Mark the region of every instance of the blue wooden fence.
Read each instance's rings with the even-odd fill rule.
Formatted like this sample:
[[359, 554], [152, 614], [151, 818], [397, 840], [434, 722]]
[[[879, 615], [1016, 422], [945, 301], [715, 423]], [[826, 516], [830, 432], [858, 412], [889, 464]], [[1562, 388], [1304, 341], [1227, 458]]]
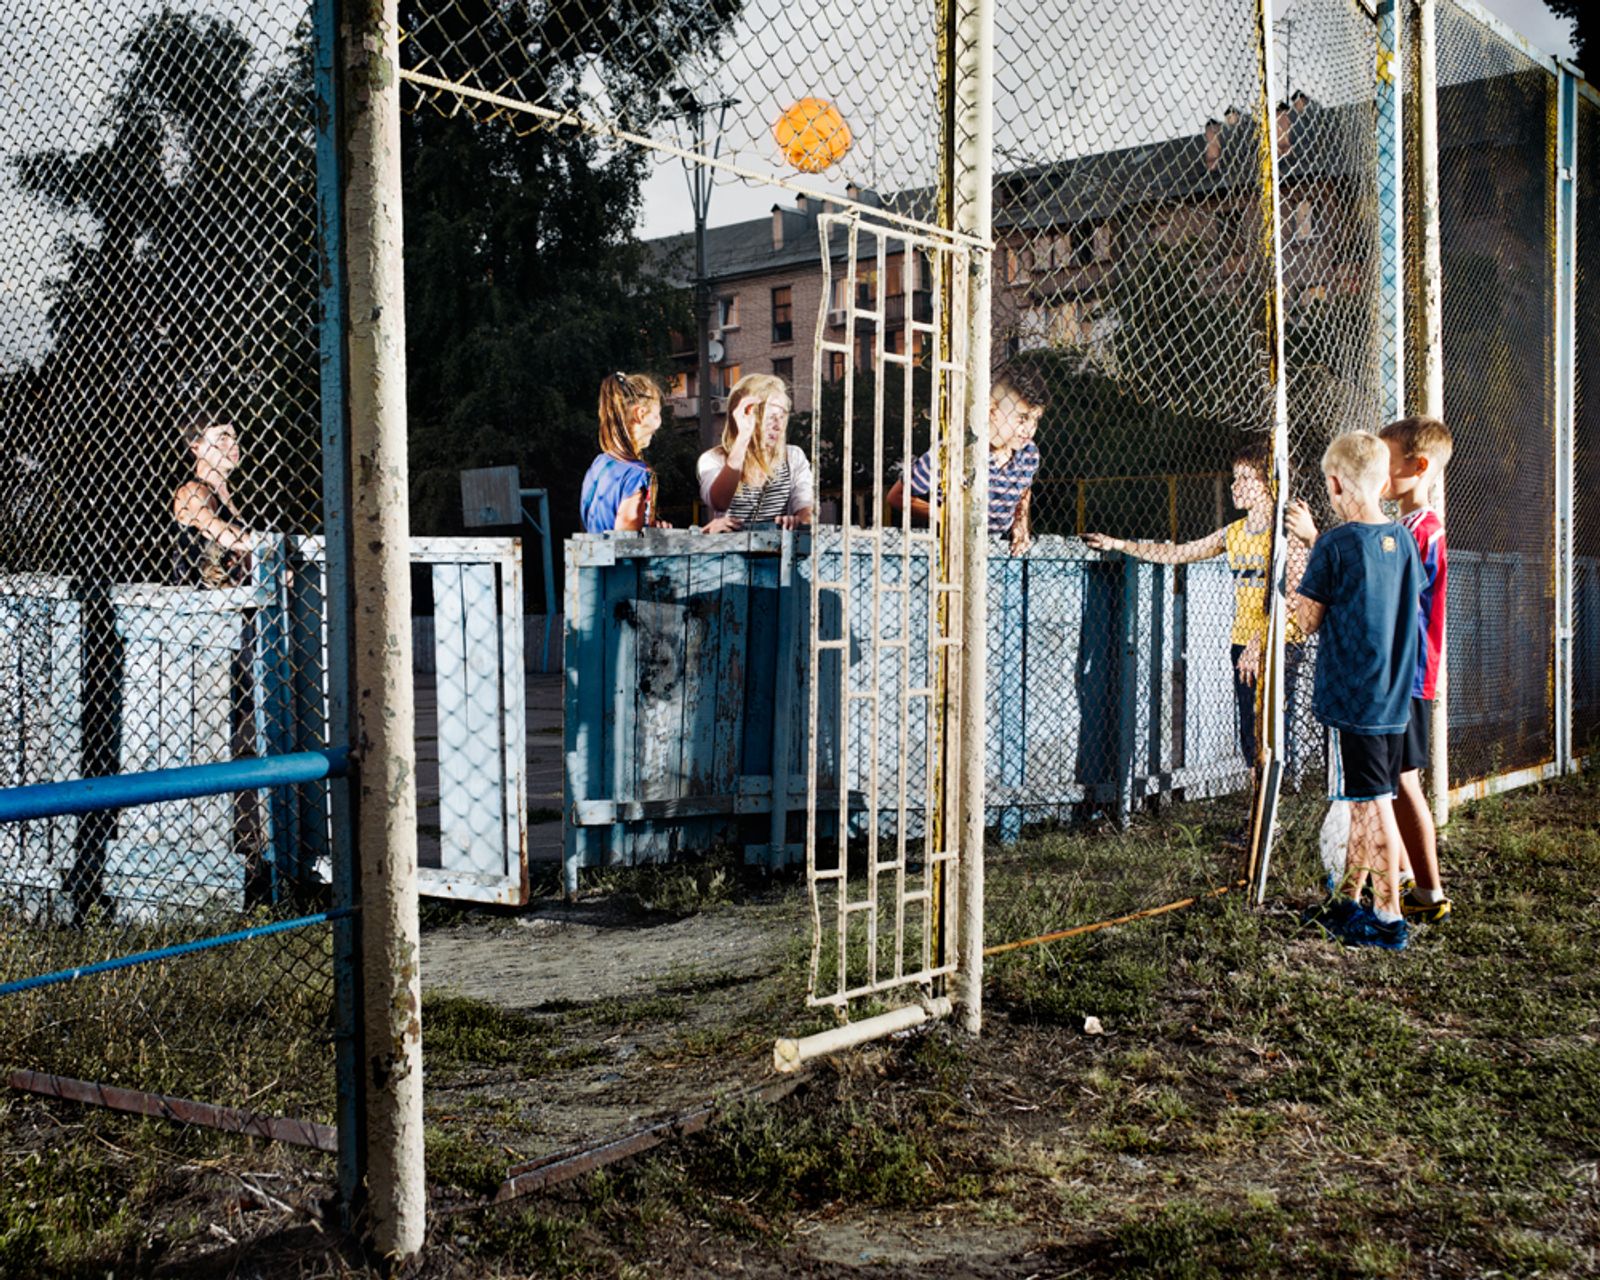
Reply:
[[[566, 869], [570, 885], [582, 866], [638, 862], [733, 842], [754, 862], [781, 863], [801, 856], [808, 742], [811, 556], [822, 557], [824, 580], [839, 580], [840, 532], [823, 528], [814, 535], [763, 531], [715, 536], [661, 531], [571, 538], [566, 546]], [[1223, 563], [1189, 566], [1178, 591], [1176, 570], [1092, 553], [1077, 542], [1051, 538], [1025, 557], [992, 556], [989, 582], [988, 817], [1003, 838], [1015, 838], [1027, 823], [1065, 817], [1083, 808], [1125, 815], [1144, 795], [1181, 791], [1190, 798], [1241, 789], [1249, 774], [1236, 745], [1229, 650], [1234, 585]], [[913, 686], [926, 682], [926, 608], [916, 608], [926, 564], [913, 557], [909, 615], [901, 619], [899, 592], [887, 591], [877, 634], [894, 641], [903, 623], [911, 627], [906, 673], [895, 648], [875, 648], [868, 604], [872, 535], [853, 533], [850, 643], [852, 687], [865, 688], [875, 675], [884, 693], [875, 725], [868, 701], [851, 701], [842, 734], [837, 664], [822, 660], [818, 699], [819, 810], [847, 813], [855, 829], [869, 830], [870, 738], [878, 735], [879, 827], [885, 830], [905, 772], [909, 834], [918, 836], [927, 769], [925, 712], [911, 709], [910, 758], [901, 762], [893, 689], [908, 674]], [[898, 533], [880, 533], [886, 582], [898, 586]], [[837, 605], [824, 593], [823, 637], [841, 639]], [[841, 767], [847, 800], [838, 808]]]

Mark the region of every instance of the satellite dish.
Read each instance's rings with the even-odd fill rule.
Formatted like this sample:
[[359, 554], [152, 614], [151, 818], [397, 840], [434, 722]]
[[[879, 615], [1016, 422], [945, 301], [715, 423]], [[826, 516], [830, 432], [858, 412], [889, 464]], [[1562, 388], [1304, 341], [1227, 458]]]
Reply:
[[710, 340], [708, 348], [708, 357], [711, 363], [720, 363], [723, 359], [725, 355], [725, 349], [723, 343], [719, 340], [714, 338]]

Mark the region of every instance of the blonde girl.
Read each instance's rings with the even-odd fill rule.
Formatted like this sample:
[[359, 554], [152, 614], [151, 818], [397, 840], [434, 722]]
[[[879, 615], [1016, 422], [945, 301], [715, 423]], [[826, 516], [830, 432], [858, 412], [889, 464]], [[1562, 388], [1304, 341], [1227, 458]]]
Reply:
[[657, 487], [655, 473], [641, 458], [661, 425], [662, 407], [660, 387], [650, 375], [618, 372], [605, 376], [599, 392], [599, 440], [601, 451], [587, 471], [581, 490], [580, 509], [585, 531], [592, 533], [670, 527], [656, 518]]
[[697, 469], [702, 500], [714, 516], [746, 524], [756, 521], [774, 521], [783, 529], [811, 524], [814, 498], [812, 470], [803, 449], [787, 443], [786, 435], [792, 402], [784, 381], [775, 375], [753, 374], [741, 378], [730, 391], [722, 443], [700, 455]]

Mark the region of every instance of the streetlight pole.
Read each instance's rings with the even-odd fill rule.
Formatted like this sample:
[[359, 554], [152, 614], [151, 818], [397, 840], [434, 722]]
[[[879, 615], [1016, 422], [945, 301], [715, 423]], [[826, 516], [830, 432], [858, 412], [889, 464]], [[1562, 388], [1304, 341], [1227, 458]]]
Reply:
[[[714, 447], [718, 441], [711, 411], [710, 319], [711, 315], [710, 283], [707, 275], [706, 246], [707, 218], [713, 189], [713, 174], [710, 166], [685, 159], [684, 163], [695, 220], [695, 252], [694, 305], [697, 339], [697, 398], [700, 445], [703, 450]], [[726, 111], [739, 100], [726, 97], [706, 104], [685, 91], [676, 111], [669, 114], [686, 118], [692, 128], [695, 154], [703, 157], [707, 155], [706, 120], [711, 111], [716, 113], [716, 131], [711, 143], [710, 158], [716, 158], [719, 151]]]

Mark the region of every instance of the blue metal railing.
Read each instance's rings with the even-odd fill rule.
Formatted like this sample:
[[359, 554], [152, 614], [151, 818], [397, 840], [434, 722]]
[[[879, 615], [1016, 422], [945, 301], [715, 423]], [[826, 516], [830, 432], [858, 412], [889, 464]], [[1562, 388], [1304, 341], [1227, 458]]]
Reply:
[[134, 773], [30, 785], [0, 790], [0, 823], [82, 814], [140, 805], [306, 783], [348, 774], [348, 748], [336, 748]]

